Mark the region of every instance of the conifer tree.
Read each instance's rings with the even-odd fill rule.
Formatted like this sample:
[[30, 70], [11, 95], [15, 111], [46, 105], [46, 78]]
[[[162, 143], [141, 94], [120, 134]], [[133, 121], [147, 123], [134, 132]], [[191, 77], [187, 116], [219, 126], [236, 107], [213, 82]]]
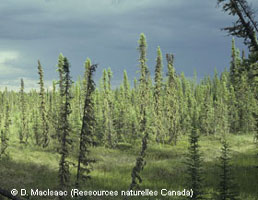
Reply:
[[9, 103], [7, 101], [5, 104], [5, 111], [4, 126], [2, 130], [1, 131], [1, 145], [0, 158], [1, 156], [6, 154], [6, 150], [8, 146], [9, 136], [9, 129], [11, 122], [9, 113], [10, 111]]
[[87, 66], [85, 74], [86, 81], [86, 85], [87, 87], [85, 93], [85, 97], [83, 115], [82, 125], [80, 137], [79, 153], [77, 169], [77, 186], [79, 186], [79, 181], [82, 179], [86, 179], [90, 178], [89, 174], [91, 170], [91, 164], [96, 161], [95, 160], [89, 157], [90, 153], [89, 147], [94, 143], [93, 140], [94, 127], [95, 123], [94, 110], [94, 104], [93, 93], [95, 89], [95, 84], [93, 78], [93, 73], [95, 72], [97, 65], [90, 65], [92, 66]]
[[133, 84], [135, 91], [137, 88], [137, 80], [135, 76], [134, 81], [134, 86]]
[[147, 59], [146, 58], [146, 53], [147, 45], [145, 35], [142, 33], [138, 42], [139, 44], [138, 51], [139, 49], [140, 55], [139, 59], [140, 67], [140, 78], [139, 83], [140, 81], [139, 90], [139, 96], [140, 116], [140, 121], [139, 119], [140, 127], [140, 131], [143, 135], [146, 133], [147, 117], [147, 102], [148, 82], [148, 78], [149, 70], [146, 63]]
[[162, 76], [163, 65], [162, 60], [162, 53], [160, 47], [158, 47], [157, 52], [156, 64], [155, 71], [155, 90], [154, 94], [155, 102], [155, 110], [159, 110], [160, 102], [162, 86], [163, 77]]
[[49, 143], [49, 126], [47, 120], [46, 106], [45, 99], [45, 92], [44, 85], [43, 74], [43, 70], [40, 62], [38, 59], [38, 72], [39, 76], [40, 94], [39, 92], [40, 100], [40, 108], [41, 118], [42, 136], [42, 144], [43, 148], [47, 147]]
[[146, 94], [148, 87], [148, 75], [149, 71], [147, 66], [146, 63], [147, 59], [146, 58], [146, 51], [147, 45], [145, 35], [142, 33], [138, 42], [139, 44], [138, 51], [139, 49], [140, 55], [139, 59], [140, 67], [140, 73], [141, 71], [140, 80], [139, 92], [140, 98], [139, 96], [140, 112], [140, 131], [143, 136], [142, 139], [142, 145], [140, 153], [136, 160], [136, 164], [132, 171], [131, 175], [132, 179], [129, 190], [139, 188], [139, 185], [142, 181], [140, 174], [146, 164], [146, 161], [144, 160], [145, 154], [147, 147], [147, 143], [149, 134], [148, 134], [146, 126], [147, 126], [147, 104], [146, 106], [147, 98]]
[[76, 148], [79, 144], [79, 140], [78, 133], [80, 133], [82, 124], [82, 113], [83, 107], [82, 98], [86, 95], [84, 95], [81, 87], [83, 87], [83, 86], [80, 82], [80, 78], [73, 86], [71, 89], [72, 94], [73, 98], [71, 102], [71, 108], [73, 111], [71, 114], [71, 123], [73, 131], [71, 134], [71, 138], [73, 141], [72, 149]]
[[[251, 85], [255, 100], [256, 100], [256, 108], [252, 109], [254, 110], [253, 115], [253, 116], [256, 121], [256, 125], [254, 138], [257, 142], [258, 140], [258, 63], [253, 63], [252, 65], [251, 63], [250, 69], [251, 67], [250, 74], [250, 79]], [[258, 53], [256, 56], [258, 57]]]
[[251, 89], [249, 84], [248, 83], [248, 79], [246, 74], [242, 72], [240, 79], [237, 90], [237, 94], [236, 94], [238, 102], [237, 105], [238, 105], [239, 121], [239, 131], [245, 133], [252, 132], [255, 130], [256, 124], [255, 114], [257, 103], [257, 102], [254, 97], [254, 94]]
[[163, 71], [162, 55], [160, 47], [158, 47], [157, 51], [157, 55], [155, 71], [155, 82], [154, 95], [154, 99], [155, 121], [156, 141], [159, 142], [163, 141], [164, 143], [164, 132], [165, 132], [163, 128], [163, 118], [162, 95], [163, 84], [162, 82], [163, 80], [162, 69]]
[[40, 145], [40, 135], [39, 120], [39, 116], [38, 109], [36, 108], [34, 108], [32, 112], [32, 116], [31, 114], [32, 120], [31, 119], [32, 123], [32, 128], [34, 135], [36, 145]]
[[136, 160], [136, 163], [132, 171], [131, 176], [132, 180], [130, 185], [129, 190], [135, 189], [139, 189], [140, 183], [142, 183], [142, 179], [140, 175], [141, 171], [143, 171], [145, 164], [146, 166], [146, 161], [144, 159], [146, 154], [147, 146], [148, 134], [145, 134], [143, 138], [142, 139], [142, 144], [140, 153]]
[[59, 142], [61, 142], [61, 134], [60, 130], [62, 129], [62, 119], [61, 112], [63, 108], [64, 88], [64, 68], [63, 70], [64, 62], [64, 57], [62, 53], [60, 53], [58, 59], [58, 61], [57, 70], [59, 74], [59, 79], [58, 83], [59, 87], [58, 98], [59, 99], [58, 104], [58, 112], [57, 117], [58, 115], [57, 122], [57, 137]]
[[124, 139], [124, 138], [128, 139], [132, 139], [134, 133], [132, 133], [131, 128], [132, 123], [131, 116], [131, 110], [132, 112], [131, 103], [131, 96], [132, 94], [130, 88], [130, 83], [129, 83], [127, 74], [126, 70], [124, 70], [123, 75], [123, 83], [120, 87], [119, 94], [119, 98], [115, 101], [117, 102], [115, 107], [117, 111], [117, 117], [118, 117], [117, 121], [120, 121], [120, 130], [117, 130], [117, 132], [120, 132], [122, 142]]
[[229, 120], [230, 130], [231, 133], [237, 133], [239, 129], [239, 117], [238, 106], [238, 102], [236, 96], [234, 87], [230, 83], [229, 90], [229, 96], [228, 109], [229, 117], [228, 115]]
[[214, 102], [215, 110], [215, 116], [214, 120], [215, 128], [215, 133], [225, 134], [229, 132], [229, 129], [230, 127], [228, 119], [229, 119], [229, 115], [228, 106], [227, 102], [229, 102], [229, 92], [227, 87], [228, 83], [227, 80], [227, 75], [224, 73], [222, 73], [221, 78], [217, 86], [217, 91], [216, 98]]
[[84, 70], [83, 86], [83, 91], [86, 92], [87, 90], [87, 76], [89, 75], [86, 74], [89, 67], [90, 69], [91, 65], [91, 61], [90, 58], [87, 58], [85, 63], [84, 66], [85, 70], [84, 68], [85, 72]]
[[213, 129], [214, 123], [214, 110], [212, 97], [211, 92], [211, 87], [207, 82], [206, 85], [204, 87], [204, 96], [201, 107], [200, 118], [200, 128], [201, 132], [207, 135], [213, 133], [214, 127]]
[[189, 143], [190, 145], [188, 149], [187, 166], [187, 173], [189, 178], [187, 179], [188, 185], [193, 191], [193, 196], [188, 198], [191, 199], [203, 199], [202, 178], [201, 176], [202, 172], [202, 160], [199, 148], [200, 148], [199, 143], [199, 135], [197, 127], [198, 119], [197, 111], [195, 106], [194, 111], [192, 126], [192, 130], [190, 135], [189, 136]]
[[127, 100], [128, 101], [130, 97], [130, 83], [129, 83], [127, 74], [126, 70], [124, 70], [123, 75], [123, 82], [124, 94], [125, 100]]
[[169, 136], [168, 142], [170, 143], [173, 142], [176, 146], [177, 140], [177, 136], [178, 138], [180, 124], [179, 123], [180, 121], [179, 110], [178, 93], [177, 95], [178, 87], [178, 80], [176, 76], [174, 67], [173, 66], [173, 55], [171, 55], [167, 54], [168, 78], [167, 84], [166, 87], [166, 101], [167, 105], [165, 106], [166, 108], [166, 117], [168, 121], [168, 128], [167, 126], [168, 132], [168, 138]]
[[230, 123], [230, 128], [232, 132], [242, 132], [246, 133], [250, 131], [254, 131], [256, 126], [256, 121], [257, 121], [255, 113], [256, 113], [256, 108], [257, 104], [255, 98], [256, 93], [253, 86], [255, 86], [255, 75], [252, 75], [253, 69], [254, 64], [252, 65], [254, 52], [251, 53], [248, 59], [240, 58], [240, 54], [238, 49], [236, 49], [234, 40], [233, 38], [232, 45], [232, 58], [230, 70], [230, 78], [232, 86], [234, 89], [234, 91], [231, 87], [230, 92], [231, 102], [229, 103]]
[[102, 80], [104, 96], [103, 97], [103, 123], [104, 139], [105, 141], [104, 142], [107, 147], [112, 148], [114, 147], [117, 139], [115, 133], [113, 119], [112, 106], [111, 97], [112, 99], [111, 92], [111, 81], [112, 73], [110, 69], [107, 72], [105, 68], [103, 71], [103, 75]]
[[236, 200], [238, 199], [234, 182], [234, 178], [232, 174], [232, 166], [230, 162], [231, 161], [230, 154], [230, 150], [229, 145], [226, 139], [225, 134], [222, 140], [222, 144], [220, 160], [220, 164], [219, 166], [221, 171], [220, 174], [219, 192], [218, 199], [221, 200]]
[[229, 15], [236, 16], [238, 17], [238, 20], [234, 22], [232, 27], [228, 27], [224, 28], [230, 35], [236, 36], [244, 39], [244, 43], [247, 44], [251, 51], [258, 51], [258, 41], [257, 37], [258, 29], [258, 23], [255, 19], [255, 12], [253, 8], [248, 4], [247, 0], [218, 0], [218, 5], [223, 4], [223, 11], [229, 13]]
[[[213, 80], [212, 89], [213, 97], [214, 117], [214, 128], [213, 132], [216, 134], [220, 134], [224, 132], [228, 132], [228, 114], [228, 110], [226, 102], [227, 102], [228, 96], [227, 92], [226, 91], [225, 97], [223, 91], [223, 90], [227, 91], [227, 87], [226, 89], [225, 85], [226, 83], [219, 79], [217, 72], [215, 68], [215, 72]], [[227, 124], [226, 126], [224, 126], [226, 122]]]
[[95, 120], [96, 118], [94, 130], [94, 135], [96, 138], [96, 145], [99, 145], [103, 143], [104, 134], [103, 131], [103, 116], [102, 101], [100, 92], [98, 88], [96, 88], [93, 97], [94, 95], [94, 104]]
[[110, 67], [109, 66], [107, 73], [108, 77], [107, 81], [108, 79], [108, 91], [111, 92], [111, 79], [113, 76], [113, 74]]
[[137, 84], [137, 80], [138, 79], [134, 78], [134, 87], [132, 88], [131, 95], [131, 101], [130, 101], [132, 108], [131, 110], [132, 114], [132, 125], [131, 123], [132, 131], [132, 139], [134, 139], [138, 138], [139, 135], [141, 135], [140, 130], [140, 125], [139, 121], [140, 111], [139, 111], [140, 109], [138, 104], [139, 96], [139, 89]]
[[[212, 84], [213, 100], [215, 104], [216, 104], [220, 97], [222, 96], [221, 93], [222, 89], [221, 91], [221, 86], [218, 73], [216, 69], [214, 71], [213, 84]], [[215, 106], [216, 108], [216, 105]]]
[[128, 105], [127, 107], [125, 107], [126, 103], [126, 100], [124, 96], [125, 94], [123, 85], [120, 85], [119, 89], [116, 89], [115, 91], [113, 107], [114, 123], [114, 127], [116, 132], [119, 137], [119, 141], [117, 142], [121, 142], [125, 140], [127, 128], [126, 125], [128, 123], [128, 119], [126, 115], [127, 114], [126, 111], [128, 109]]
[[59, 105], [57, 100], [58, 96], [57, 97], [56, 87], [57, 83], [58, 82], [54, 81], [52, 83], [52, 91], [50, 95], [51, 96], [51, 100], [49, 104], [50, 104], [49, 107], [48, 117], [49, 125], [49, 132], [51, 133], [50, 137], [53, 139], [57, 139], [58, 125], [58, 113], [59, 115], [58, 109], [58, 105]]
[[24, 137], [26, 134], [26, 112], [25, 114], [26, 110], [26, 104], [24, 90], [24, 82], [22, 78], [21, 81], [20, 96], [21, 112], [21, 129], [19, 131], [19, 135], [20, 143], [24, 143]]
[[191, 121], [192, 113], [190, 108], [189, 107], [189, 101], [191, 94], [190, 85], [188, 80], [186, 80], [186, 79], [183, 73], [182, 73], [180, 77], [180, 91], [179, 89], [180, 103], [180, 128], [183, 134], [186, 134], [191, 132]]
[[[63, 67], [62, 65], [58, 65], [58, 69], [60, 77], [61, 78], [59, 83], [60, 91], [60, 97], [61, 101], [60, 108], [59, 130], [60, 134], [60, 147], [59, 152], [61, 156], [59, 163], [59, 183], [60, 189], [64, 190], [69, 186], [70, 178], [69, 163], [68, 159], [69, 153], [69, 148], [71, 147], [72, 141], [70, 138], [71, 126], [69, 120], [69, 116], [71, 113], [70, 103], [72, 98], [71, 95], [71, 89], [72, 81], [70, 75], [70, 66], [68, 61], [66, 57], [62, 57], [60, 54], [59, 58], [59, 62], [63, 63]], [[60, 197], [61, 200], [64, 197]]]
[[232, 58], [230, 66], [230, 79], [231, 83], [234, 87], [237, 86], [237, 85], [239, 81], [241, 70], [240, 71], [241, 65], [241, 59], [239, 54], [239, 50], [237, 48], [236, 50], [235, 41], [233, 37], [232, 41], [232, 45], [231, 58]]

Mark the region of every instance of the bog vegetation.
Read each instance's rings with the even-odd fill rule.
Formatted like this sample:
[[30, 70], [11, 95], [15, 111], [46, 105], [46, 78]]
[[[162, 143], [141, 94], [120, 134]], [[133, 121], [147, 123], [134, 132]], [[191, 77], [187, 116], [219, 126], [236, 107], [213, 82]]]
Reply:
[[83, 79], [73, 82], [70, 76], [70, 65], [68, 59], [61, 54], [59, 55], [57, 70], [59, 74], [59, 81], [53, 81], [52, 89], [45, 92], [43, 70], [39, 60], [38, 67], [40, 91], [32, 90], [25, 93], [26, 82], [21, 79], [21, 86], [19, 92], [5, 90], [0, 93], [1, 121], [1, 162], [6, 162], [7, 158], [12, 159], [12, 148], [35, 149], [45, 152], [53, 153], [58, 158], [59, 168], [56, 178], [56, 187], [61, 190], [65, 190], [74, 186], [85, 189], [85, 185], [90, 179], [97, 163], [96, 149], [118, 150], [131, 150], [138, 146], [139, 151], [136, 155], [136, 162], [131, 168], [131, 176], [124, 177], [123, 172], [119, 176], [129, 180], [126, 189], [139, 190], [141, 186], [148, 148], [159, 147], [176, 147], [189, 136], [188, 154], [185, 151], [185, 160], [182, 164], [185, 168], [185, 185], [194, 190], [193, 199], [199, 199], [206, 195], [211, 195], [204, 191], [202, 171], [203, 160], [199, 145], [199, 137], [207, 137], [219, 142], [221, 147], [217, 146], [216, 152], [222, 147], [222, 153], [218, 161], [220, 168], [221, 179], [218, 183], [218, 189], [213, 191], [212, 195], [222, 199], [228, 199], [232, 196], [238, 196], [234, 191], [230, 158], [228, 140], [228, 135], [233, 134], [232, 138], [238, 135], [246, 135], [257, 140], [257, 77], [252, 75], [257, 73], [257, 63], [250, 64], [249, 59], [244, 57], [235, 46], [234, 39], [232, 43], [232, 56], [230, 71], [225, 71], [219, 76], [215, 70], [214, 77], [206, 77], [199, 82], [185, 78], [184, 74], [176, 73], [173, 63], [174, 57], [170, 54], [166, 55], [167, 75], [163, 74], [163, 59], [161, 50], [158, 46], [154, 81], [152, 79], [146, 61], [146, 53], [147, 45], [145, 36], [141, 33], [139, 41], [139, 57], [140, 79], [135, 79], [132, 87], [124, 70], [123, 81], [120, 86], [115, 88], [111, 86], [112, 73], [111, 69], [104, 69], [100, 83], [100, 87], [96, 88], [93, 77], [94, 73], [97, 68], [88, 58], [85, 63], [85, 73]]
[[[60, 190], [68, 190], [75, 187], [84, 190], [98, 189], [126, 190], [157, 189], [174, 187], [179, 190], [186, 188], [193, 189], [194, 193], [192, 199], [257, 199], [257, 172], [255, 155], [256, 149], [254, 144], [258, 137], [258, 123], [257, 119], [258, 109], [258, 55], [254, 45], [250, 44], [250, 52], [247, 57], [237, 49], [233, 38], [230, 67], [219, 75], [215, 70], [213, 77], [208, 76], [199, 81], [195, 79], [187, 79], [184, 75], [176, 72], [174, 66], [174, 55], [166, 54], [165, 61], [159, 46], [157, 52], [154, 80], [152, 79], [147, 63], [147, 44], [145, 35], [141, 34], [138, 42], [139, 58], [139, 78], [131, 86], [125, 70], [121, 86], [111, 87], [112, 73], [111, 68], [103, 70], [103, 74], [98, 88], [94, 82], [94, 73], [97, 69], [97, 65], [91, 63], [88, 57], [85, 63], [85, 72], [82, 78], [74, 82], [70, 75], [70, 64], [67, 58], [60, 54], [58, 58], [57, 71], [59, 75], [59, 80], [54, 81], [51, 90], [45, 90], [43, 68], [38, 60], [38, 69], [40, 90], [24, 91], [26, 84], [22, 78], [19, 92], [5, 90], [0, 92], [0, 117], [1, 131], [0, 154], [0, 194], [11, 197], [7, 191], [13, 187], [28, 188], [36, 187], [45, 189], [50, 187]], [[255, 177], [250, 182], [243, 179], [243, 171], [247, 177]], [[163, 73], [165, 66], [167, 73]]]

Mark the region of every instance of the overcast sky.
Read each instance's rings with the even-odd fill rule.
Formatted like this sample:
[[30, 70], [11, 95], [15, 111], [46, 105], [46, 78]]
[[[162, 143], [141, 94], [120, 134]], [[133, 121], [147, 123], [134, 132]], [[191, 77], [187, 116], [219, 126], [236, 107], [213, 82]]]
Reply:
[[[187, 77], [192, 77], [195, 69], [199, 78], [207, 75], [212, 75], [215, 67], [220, 72], [229, 66], [230, 59], [231, 37], [219, 29], [231, 25], [234, 19], [221, 11], [221, 8], [216, 8], [216, 0], [18, 0], [1, 0], [0, 8], [0, 87], [7, 86], [11, 89], [19, 88], [20, 78], [24, 77], [26, 88], [36, 87], [38, 78], [37, 69], [37, 60], [40, 59], [45, 75], [46, 85], [50, 85], [52, 80], [57, 78], [56, 67], [58, 55], [61, 51], [70, 61], [73, 80], [83, 73], [84, 69], [83, 65], [87, 57], [99, 65], [96, 75], [98, 81], [104, 68], [111, 67], [114, 75], [113, 84], [118, 85], [122, 78], [123, 70], [126, 69], [130, 79], [134, 78], [138, 69], [138, 59], [137, 42], [142, 31], [146, 36], [148, 47], [147, 55], [149, 69], [154, 72], [157, 45], [161, 47], [164, 59], [164, 69], [166, 66], [165, 53], [173, 53], [175, 57], [175, 67], [178, 73], [184, 72]], [[237, 40], [238, 47], [243, 49], [242, 40]], [[253, 0], [253, 6], [258, 9], [258, 1]]]

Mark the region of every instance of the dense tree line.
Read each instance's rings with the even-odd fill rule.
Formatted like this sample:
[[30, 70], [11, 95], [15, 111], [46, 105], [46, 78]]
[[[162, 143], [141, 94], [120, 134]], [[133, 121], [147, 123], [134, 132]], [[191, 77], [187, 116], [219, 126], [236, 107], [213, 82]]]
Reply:
[[[232, 43], [231, 61], [228, 72], [226, 68], [220, 75], [215, 71], [213, 77], [208, 76], [199, 81], [186, 78], [183, 73], [177, 74], [174, 65], [174, 56], [166, 53], [166, 76], [163, 72], [163, 60], [161, 48], [157, 47], [157, 54], [154, 79], [153, 81], [147, 64], [147, 44], [145, 35], [141, 34], [138, 42], [140, 75], [138, 80], [134, 78], [134, 84], [132, 88], [126, 72], [124, 70], [122, 85], [111, 86], [111, 80], [113, 75], [111, 69], [104, 69], [99, 87], [95, 87], [93, 76], [97, 65], [92, 65], [89, 58], [85, 63], [85, 72], [83, 78], [73, 82], [70, 73], [70, 65], [67, 58], [60, 54], [58, 60], [58, 67], [59, 81], [53, 81], [52, 90], [45, 90], [44, 86], [43, 69], [39, 60], [38, 67], [40, 91], [32, 90], [25, 93], [26, 83], [21, 78], [21, 87], [19, 92], [5, 90], [0, 92], [1, 123], [1, 156], [6, 154], [11, 125], [16, 138], [23, 145], [36, 145], [51, 149], [60, 153], [59, 170], [59, 178], [60, 190], [69, 187], [70, 181], [70, 164], [77, 165], [77, 172], [76, 185], [80, 187], [80, 182], [90, 177], [92, 165], [95, 161], [90, 154], [90, 146], [104, 146], [108, 148], [116, 148], [122, 145], [131, 145], [140, 140], [142, 145], [131, 174], [131, 180], [130, 189], [137, 189], [142, 180], [141, 173], [146, 163], [145, 156], [149, 142], [164, 143], [175, 145], [182, 135], [190, 135], [189, 142], [188, 170], [190, 187], [196, 191], [194, 199], [201, 199], [202, 194], [201, 187], [201, 159], [198, 148], [198, 136], [214, 135], [218, 138], [223, 138], [227, 133], [240, 134], [252, 133], [257, 136], [257, 115], [258, 111], [257, 96], [257, 81], [252, 75], [257, 73], [257, 63], [250, 62], [255, 55], [252, 51], [247, 59], [236, 47], [233, 38]], [[228, 171], [224, 171], [221, 189], [221, 196], [230, 196], [231, 192], [225, 191], [225, 187], [229, 187], [225, 177], [229, 176]], [[227, 165], [228, 143], [223, 142], [222, 166]], [[71, 155], [73, 151], [77, 156], [77, 164], [71, 162]]]
[[[202, 135], [219, 135], [223, 133], [254, 133], [258, 130], [255, 118], [257, 114], [257, 84], [249, 76], [256, 70], [253, 66], [249, 66], [247, 62], [248, 58], [242, 56], [232, 40], [232, 58], [229, 71], [226, 70], [219, 75], [216, 70], [213, 77], [208, 76], [197, 82], [192, 79], [187, 79], [183, 73], [177, 74], [173, 64], [174, 56], [167, 53], [167, 73], [165, 77], [162, 71], [163, 67], [162, 54], [159, 47], [157, 51], [157, 61], [154, 80], [151, 79], [150, 72], [147, 66], [145, 54], [146, 48], [141, 43], [139, 48], [141, 56], [139, 60], [141, 73], [139, 78], [131, 88], [126, 71], [123, 75], [124, 79], [120, 86], [111, 86], [112, 70], [104, 70], [100, 85], [92, 93], [92, 102], [94, 117], [94, 127], [92, 131], [94, 145], [103, 145], [109, 148], [114, 148], [120, 143], [129, 143], [142, 137], [147, 133], [150, 140], [160, 143], [167, 143], [175, 145], [180, 135], [191, 133], [195, 109], [197, 113], [196, 126]], [[17, 138], [22, 143], [31, 143], [44, 146], [55, 145], [61, 136], [62, 117], [64, 98], [64, 93], [69, 90], [69, 97], [69, 115], [67, 119], [71, 125], [69, 133], [75, 142], [80, 143], [78, 138], [83, 120], [84, 106], [87, 93], [87, 80], [69, 81], [70, 89], [64, 88], [67, 84], [64, 79], [65, 73], [61, 67], [58, 68], [60, 80], [54, 81], [52, 89], [45, 92], [43, 78], [43, 71], [39, 61], [40, 91], [34, 89], [25, 93], [26, 83], [21, 78], [21, 88], [19, 93], [5, 90], [0, 92], [0, 98], [1, 116], [1, 131], [8, 132], [7, 118], [11, 118], [11, 125], [18, 130]], [[66, 60], [59, 56], [58, 66], [63, 66]], [[91, 66], [89, 59], [85, 65]]]
[[[219, 75], [216, 70], [213, 77], [208, 76], [197, 82], [192, 79], [187, 79], [183, 73], [177, 74], [173, 63], [174, 57], [170, 54], [166, 54], [167, 66], [167, 74], [163, 76], [163, 60], [161, 50], [158, 46], [154, 80], [151, 79], [150, 72], [148, 68], [146, 54], [147, 46], [145, 37], [142, 33], [139, 42], [139, 48], [140, 56], [139, 60], [140, 74], [139, 80], [135, 79], [134, 86], [130, 86], [126, 71], [124, 71], [123, 80], [120, 86], [111, 86], [112, 73], [111, 69], [104, 70], [99, 87], [92, 92], [92, 102], [94, 117], [94, 127], [91, 132], [94, 145], [103, 145], [109, 148], [114, 148], [120, 143], [129, 143], [148, 134], [149, 139], [161, 143], [169, 143], [175, 145], [180, 135], [185, 135], [191, 132], [193, 121], [194, 109], [197, 113], [196, 126], [202, 135], [219, 135], [226, 132], [235, 134], [257, 132], [257, 124], [256, 120], [257, 110], [257, 82], [252, 79], [251, 75], [257, 72], [256, 65], [249, 63], [250, 58], [245, 58], [235, 46], [234, 39], [232, 43], [232, 56], [229, 71], [226, 70]], [[3, 111], [10, 110], [6, 112], [1, 112], [1, 118], [2, 132], [8, 132], [8, 123], [4, 121], [9, 117], [5, 113], [9, 114], [14, 127], [19, 130], [17, 136], [21, 143], [33, 143], [44, 146], [57, 144], [61, 136], [63, 107], [65, 87], [64, 73], [62, 68], [64, 60], [60, 54], [58, 63], [60, 80], [53, 82], [52, 90], [44, 90], [43, 70], [39, 61], [38, 68], [40, 77], [39, 82], [40, 88], [39, 92], [34, 89], [25, 93], [26, 83], [22, 79], [20, 93], [5, 90], [0, 92], [0, 106]], [[79, 134], [83, 121], [84, 99], [87, 94], [87, 82], [86, 78], [88, 71], [83, 78], [74, 83], [70, 82], [69, 94], [69, 109], [72, 111], [67, 118], [70, 124], [70, 136], [74, 143], [79, 143]], [[85, 63], [86, 69], [91, 65], [89, 58]]]

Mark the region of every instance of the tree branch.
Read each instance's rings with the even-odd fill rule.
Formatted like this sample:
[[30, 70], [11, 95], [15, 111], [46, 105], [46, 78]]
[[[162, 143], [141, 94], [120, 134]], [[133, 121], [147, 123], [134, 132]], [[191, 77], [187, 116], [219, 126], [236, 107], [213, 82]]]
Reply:
[[242, 9], [245, 14], [252, 24], [254, 28], [256, 31], [257, 33], [258, 31], [257, 22], [254, 21], [253, 16], [254, 18], [254, 13], [247, 3], [245, 5], [245, 2], [240, 1], [238, 2]]
[[258, 45], [256, 37], [255, 39], [255, 34], [254, 30], [253, 30], [248, 22], [246, 22], [242, 13], [238, 6], [236, 1], [235, 0], [231, 0], [231, 4], [233, 5], [236, 12], [242, 25], [244, 26], [245, 30], [246, 33], [251, 41], [252, 46], [254, 47], [257, 52], [258, 50]]

